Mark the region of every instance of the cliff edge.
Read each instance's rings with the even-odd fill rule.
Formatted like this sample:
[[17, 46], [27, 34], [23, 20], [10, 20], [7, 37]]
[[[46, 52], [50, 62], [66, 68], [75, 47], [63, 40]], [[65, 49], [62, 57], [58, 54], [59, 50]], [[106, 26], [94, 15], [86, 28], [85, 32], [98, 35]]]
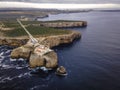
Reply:
[[[47, 47], [51, 48], [55, 46], [57, 46], [61, 44], [65, 44], [73, 42], [73, 40], [77, 39], [81, 37], [80, 33], [75, 31], [73, 31], [69, 34], [63, 35], [51, 36], [45, 37], [41, 37], [37, 38], [38, 42], [38, 46], [36, 43], [36, 45], [32, 43], [31, 44], [29, 40], [26, 44], [14, 49], [11, 53], [11, 58], [15, 59], [22, 58], [29, 60], [29, 66], [32, 68], [41, 67], [43, 66], [47, 68], [54, 68], [58, 66], [58, 59], [57, 54], [53, 50], [46, 53], [42, 55], [41, 54], [42, 49], [39, 49], [39, 46], [39, 45], [43, 45]], [[16, 44], [10, 44], [13, 45], [18, 45]], [[37, 54], [38, 51], [39, 50], [39, 54], [38, 52]], [[21, 45], [20, 43], [19, 45]]]
[[[65, 44], [70, 43], [74, 40], [80, 38], [81, 36], [80, 32], [74, 31], [70, 31], [70, 33], [68, 34], [58, 35], [48, 36], [42, 37], [44, 36], [35, 36], [37, 40], [38, 40], [40, 44], [42, 44], [51, 48], [55, 46], [57, 46], [61, 44]], [[21, 46], [26, 44], [29, 39], [27, 36], [19, 37], [13, 38], [15, 37], [6, 37], [2, 36], [4, 37], [0, 38], [0, 45], [5, 45], [17, 47]]]

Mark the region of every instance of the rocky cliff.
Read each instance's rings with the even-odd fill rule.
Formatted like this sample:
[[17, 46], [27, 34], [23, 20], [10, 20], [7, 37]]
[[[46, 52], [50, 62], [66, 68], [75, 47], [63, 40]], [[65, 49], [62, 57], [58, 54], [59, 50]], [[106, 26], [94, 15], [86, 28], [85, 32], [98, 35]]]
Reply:
[[22, 58], [26, 60], [28, 60], [29, 64], [29, 65], [31, 68], [42, 67], [43, 66], [47, 68], [53, 68], [57, 67], [58, 63], [57, 55], [53, 50], [42, 55], [39, 54], [42, 52], [37, 53], [36, 51], [37, 47], [38, 47], [40, 46], [35, 47], [37, 46], [31, 43], [28, 43], [22, 46], [14, 49], [13, 48], [13, 52], [12, 50], [10, 57], [11, 56], [12, 59], [17, 59]]
[[[53, 36], [39, 37], [37, 36], [36, 40], [37, 39], [38, 40], [40, 44], [42, 44], [51, 48], [52, 47], [57, 46], [61, 44], [65, 44], [73, 42], [72, 41], [81, 37], [81, 34], [79, 32], [75, 31], [72, 31], [68, 34], [59, 35]], [[16, 47], [21, 46], [26, 44], [28, 40], [28, 37], [21, 37], [11, 38], [7, 37], [3, 37], [1, 38], [0, 39], [0, 45], [4, 45], [15, 46]]]
[[76, 31], [72, 31], [70, 34], [62, 35], [54, 36], [42, 37], [38, 38], [40, 44], [46, 45], [47, 46], [51, 48], [55, 46], [57, 46], [61, 44], [65, 44], [73, 42], [73, 40], [78, 39], [82, 36], [81, 35], [80, 33]]
[[[46, 52], [46, 53], [42, 55], [41, 52], [42, 54], [41, 50], [43, 49], [39, 49], [39, 47], [40, 45], [44, 45], [46, 47], [51, 48], [55, 46], [57, 46], [61, 44], [65, 44], [73, 42], [72, 41], [81, 37], [81, 34], [80, 33], [75, 31], [71, 31], [71, 33], [63, 35], [52, 36], [42, 37], [37, 38], [38, 42], [38, 43], [35, 44], [31, 43], [30, 39], [28, 42], [26, 39], [4, 39], [2, 40], [1, 38], [0, 42], [1, 46], [2, 44], [6, 45], [15, 46], [21, 46], [12, 50], [14, 51], [11, 52], [11, 58], [14, 59], [23, 58], [29, 60], [29, 66], [32, 68], [41, 67], [43, 66], [47, 68], [54, 68], [58, 66], [58, 60], [57, 53], [54, 53], [56, 52], [52, 50], [48, 52]], [[39, 53], [37, 53], [38, 51], [39, 50]], [[28, 43], [25, 43], [26, 42]], [[24, 44], [26, 45], [23, 45]]]
[[50, 21], [46, 22], [42, 22], [38, 24], [31, 24], [34, 26], [41, 26], [55, 28], [64, 28], [77, 27], [86, 27], [87, 26], [87, 22], [85, 21], [54, 21], [48, 22]]

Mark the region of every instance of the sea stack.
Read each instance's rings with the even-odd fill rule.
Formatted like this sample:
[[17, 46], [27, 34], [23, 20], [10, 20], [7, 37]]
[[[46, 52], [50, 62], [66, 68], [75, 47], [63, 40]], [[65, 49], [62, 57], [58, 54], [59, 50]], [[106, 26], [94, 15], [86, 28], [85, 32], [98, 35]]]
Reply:
[[58, 67], [56, 71], [56, 75], [62, 76], [66, 76], [67, 74], [65, 67], [61, 66], [59, 67]]

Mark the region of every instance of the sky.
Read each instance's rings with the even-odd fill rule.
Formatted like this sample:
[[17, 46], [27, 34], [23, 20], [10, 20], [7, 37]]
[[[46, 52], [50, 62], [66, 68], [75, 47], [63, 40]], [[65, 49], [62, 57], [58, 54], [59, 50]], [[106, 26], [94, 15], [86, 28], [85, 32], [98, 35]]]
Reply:
[[83, 8], [87, 9], [102, 8], [107, 8], [112, 9], [110, 8], [120, 9], [120, 0], [0, 0], [0, 8], [42, 8], [49, 9], [47, 8], [54, 9], [85, 9]]
[[93, 4], [100, 3], [98, 4], [111, 3], [118, 3], [116, 4], [120, 3], [120, 0], [0, 0], [1, 1], [15, 1], [24, 2], [28, 2], [41, 3], [75, 3], [79, 4], [77, 3], [82, 4]]

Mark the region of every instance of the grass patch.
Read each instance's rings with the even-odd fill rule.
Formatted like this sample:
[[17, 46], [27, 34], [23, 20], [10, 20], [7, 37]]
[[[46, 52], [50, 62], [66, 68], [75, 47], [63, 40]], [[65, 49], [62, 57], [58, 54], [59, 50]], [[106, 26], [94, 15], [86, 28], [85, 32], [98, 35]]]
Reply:
[[[25, 25], [29, 25], [25, 28], [27, 28], [29, 32], [33, 35], [39, 35], [44, 36], [57, 35], [68, 34], [72, 31], [59, 29], [51, 28], [37, 26], [30, 26], [33, 24], [38, 24], [42, 22], [42, 23], [46, 22], [44, 23], [55, 22], [63, 22], [67, 20], [57, 20], [55, 21], [20, 21]], [[26, 33], [16, 20], [11, 21], [13, 20], [11, 20], [7, 20], [9, 21], [5, 21], [1, 22], [4, 24], [4, 27], [9, 28], [14, 28], [14, 30], [5, 31], [1, 31], [3, 32], [5, 36], [11, 37], [26, 36], [27, 34]], [[69, 20], [68, 22], [70, 22]], [[73, 22], [72, 20], [71, 22]]]
[[17, 28], [21, 26], [16, 22], [18, 21], [10, 21], [9, 20], [1, 22], [3, 23], [5, 28]]
[[49, 23], [62, 22], [78, 22], [80, 21], [70, 20], [54, 20], [50, 21], [22, 21], [23, 24], [34, 24], [45, 23]]
[[[42, 27], [38, 26], [40, 27], [36, 26], [28, 26], [27, 28], [29, 32], [33, 35], [39, 35], [44, 36], [57, 35], [68, 34], [71, 32], [68, 30], [63, 30], [51, 28]], [[2, 32], [6, 35], [4, 36], [12, 37], [25, 36], [27, 35], [25, 31], [23, 30], [24, 29], [20, 27], [13, 30], [5, 31]]]
[[[64, 22], [79, 22], [79, 21], [65, 20], [56, 20], [52, 21], [22, 21], [21, 20], [22, 24], [27, 25], [37, 24], [44, 23], [51, 23]], [[20, 27], [19, 23], [15, 20], [9, 20], [1, 22], [4, 24], [4, 27], [9, 28], [14, 28], [18, 27], [16, 28]]]

